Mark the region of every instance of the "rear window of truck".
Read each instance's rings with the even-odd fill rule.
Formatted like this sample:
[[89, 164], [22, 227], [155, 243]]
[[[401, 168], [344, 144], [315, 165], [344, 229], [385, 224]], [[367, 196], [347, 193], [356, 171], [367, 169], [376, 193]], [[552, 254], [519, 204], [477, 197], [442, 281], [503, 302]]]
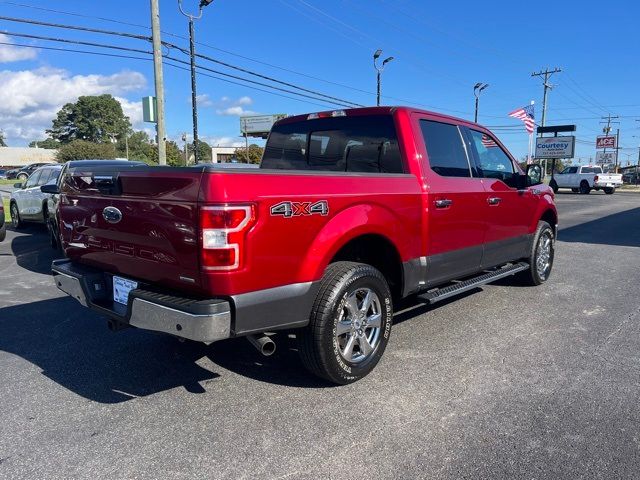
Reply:
[[404, 169], [393, 119], [390, 115], [361, 116], [320, 118], [274, 126], [269, 136], [261, 164], [262, 169], [309, 170], [384, 173], [404, 173]]

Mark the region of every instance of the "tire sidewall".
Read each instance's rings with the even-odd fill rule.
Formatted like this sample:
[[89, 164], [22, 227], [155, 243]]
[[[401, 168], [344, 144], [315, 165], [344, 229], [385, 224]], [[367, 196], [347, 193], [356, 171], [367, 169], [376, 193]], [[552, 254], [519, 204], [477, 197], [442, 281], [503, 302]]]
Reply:
[[[355, 270], [354, 274], [341, 283], [330, 298], [333, 306], [330, 310], [330, 318], [325, 319], [325, 329], [322, 333], [322, 340], [323, 346], [328, 355], [328, 363], [333, 377], [338, 378], [347, 383], [360, 379], [369, 373], [378, 363], [387, 345], [390, 335], [392, 323], [393, 309], [391, 294], [388, 287], [381, 274], [372, 267], [363, 265]], [[368, 288], [373, 290], [379, 297], [382, 313], [380, 339], [375, 349], [367, 359], [359, 363], [347, 362], [340, 353], [336, 337], [336, 331], [341, 312], [349, 295], [360, 288]]]
[[[536, 284], [542, 284], [548, 280], [552, 272], [555, 254], [555, 237], [553, 229], [547, 222], [540, 222], [536, 235], [534, 239], [532, 260], [531, 265], [531, 273]], [[540, 277], [537, 269], [538, 247], [540, 238], [547, 233], [548, 233], [551, 239], [549, 269], [545, 278]]]

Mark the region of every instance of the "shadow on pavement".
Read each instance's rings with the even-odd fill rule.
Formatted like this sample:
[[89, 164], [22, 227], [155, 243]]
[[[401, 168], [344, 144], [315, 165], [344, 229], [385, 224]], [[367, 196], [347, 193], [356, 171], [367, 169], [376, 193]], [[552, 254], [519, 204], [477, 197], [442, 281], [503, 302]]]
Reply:
[[43, 274], [47, 274], [51, 272], [51, 263], [53, 259], [62, 258], [62, 252], [55, 250], [51, 247], [47, 229], [43, 225], [35, 224], [28, 224], [28, 225], [14, 232], [18, 233], [11, 239], [11, 250], [16, 259], [17, 264], [21, 267], [33, 272]]
[[577, 242], [584, 243], [623, 246], [640, 247], [640, 208], [636, 208], [630, 210], [624, 211], [564, 229], [560, 229], [558, 236], [558, 241], [574, 243]]
[[77, 394], [94, 401], [104, 403], [116, 403], [178, 387], [183, 387], [192, 393], [204, 393], [204, 389], [198, 382], [219, 376], [194, 362], [207, 354], [207, 348], [204, 344], [178, 342], [175, 338], [131, 329], [117, 334], [108, 331], [103, 319], [82, 307], [68, 296], [0, 309], [0, 350], [19, 356], [41, 368], [43, 374], [57, 383]]

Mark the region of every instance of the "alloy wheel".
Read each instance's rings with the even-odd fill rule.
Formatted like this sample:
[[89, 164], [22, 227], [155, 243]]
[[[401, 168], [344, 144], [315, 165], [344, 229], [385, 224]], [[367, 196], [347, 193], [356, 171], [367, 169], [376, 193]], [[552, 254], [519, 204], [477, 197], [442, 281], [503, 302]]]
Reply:
[[361, 363], [371, 356], [380, 342], [382, 315], [381, 303], [379, 297], [371, 288], [359, 288], [348, 295], [345, 302], [336, 326], [335, 337], [340, 354], [344, 360], [353, 363]]

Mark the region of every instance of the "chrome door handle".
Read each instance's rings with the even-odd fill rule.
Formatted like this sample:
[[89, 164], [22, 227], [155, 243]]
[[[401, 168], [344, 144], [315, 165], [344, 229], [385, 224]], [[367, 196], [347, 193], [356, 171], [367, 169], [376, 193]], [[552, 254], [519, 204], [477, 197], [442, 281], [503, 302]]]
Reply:
[[439, 199], [441, 200], [436, 200], [435, 203], [436, 208], [446, 208], [452, 205], [453, 201], [449, 199]]
[[489, 197], [487, 200], [488, 204], [491, 205], [497, 205], [501, 202], [501, 198], [497, 197]]

